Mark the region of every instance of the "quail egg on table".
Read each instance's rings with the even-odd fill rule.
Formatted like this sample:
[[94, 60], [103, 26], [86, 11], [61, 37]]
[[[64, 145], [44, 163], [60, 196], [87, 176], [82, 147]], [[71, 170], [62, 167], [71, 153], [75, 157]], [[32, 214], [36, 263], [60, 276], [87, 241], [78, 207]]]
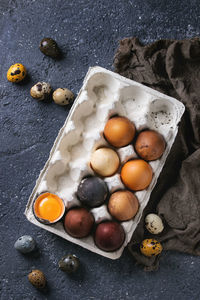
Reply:
[[43, 38], [40, 43], [39, 48], [42, 53], [47, 56], [49, 56], [53, 58], [57, 58], [60, 54], [60, 51], [58, 46], [56, 42], [56, 41], [51, 38]]
[[22, 253], [29, 253], [33, 251], [33, 249], [34, 251], [36, 247], [36, 243], [35, 241], [32, 237], [28, 235], [24, 235], [24, 236], [19, 237], [17, 241], [16, 241], [14, 245], [15, 249]]
[[70, 103], [74, 100], [74, 95], [69, 89], [65, 88], [60, 88], [56, 89], [53, 93], [53, 99], [55, 103], [62, 106], [66, 105]]
[[52, 89], [49, 83], [43, 82], [39, 82], [37, 83], [32, 87], [30, 91], [30, 95], [34, 98], [38, 100], [48, 100], [50, 97], [52, 90]]
[[16, 83], [21, 81], [25, 78], [27, 71], [26, 73], [26, 68], [24, 67], [25, 66], [19, 63], [17, 63], [15, 64], [10, 66], [9, 70], [8, 68], [7, 76], [7, 80], [11, 82], [15, 82]]
[[156, 256], [161, 253], [163, 249], [161, 243], [154, 239], [146, 239], [144, 240], [143, 240], [140, 246], [140, 250], [142, 254], [148, 257]]
[[67, 255], [61, 258], [61, 259], [58, 264], [60, 269], [65, 272], [69, 273], [73, 273], [76, 272], [79, 267], [79, 260], [76, 255], [68, 254], [70, 255]]
[[150, 213], [152, 214], [148, 214], [145, 219], [145, 226], [150, 233], [154, 234], [158, 234], [162, 232], [164, 228], [164, 226], [161, 218], [156, 214]]
[[45, 276], [43, 272], [39, 270], [33, 270], [28, 274], [28, 279], [29, 281], [35, 288], [39, 289], [43, 289], [46, 285], [46, 280]]

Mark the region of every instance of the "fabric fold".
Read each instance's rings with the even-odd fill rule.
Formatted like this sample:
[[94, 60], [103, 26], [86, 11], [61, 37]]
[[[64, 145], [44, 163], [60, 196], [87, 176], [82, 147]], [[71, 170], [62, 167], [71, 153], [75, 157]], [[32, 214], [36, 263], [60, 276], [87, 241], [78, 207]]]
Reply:
[[[155, 259], [144, 257], [139, 250], [139, 243], [145, 238], [153, 237], [161, 241], [165, 250], [174, 250], [196, 255], [200, 255], [200, 39], [198, 37], [179, 41], [175, 40], [160, 40], [148, 45], [142, 45], [138, 38], [126, 38], [121, 41], [114, 58], [114, 63], [115, 71], [123, 76], [134, 80], [168, 95], [176, 98], [185, 104], [186, 110], [180, 124], [176, 139], [155, 187], [151, 195], [150, 201], [145, 209], [140, 222], [133, 236], [129, 246], [129, 250], [139, 264], [143, 264], [148, 271], [156, 270], [158, 267], [159, 257]], [[151, 212], [158, 213], [162, 218], [165, 225], [165, 229], [160, 235], [153, 236], [144, 229], [144, 217]]]

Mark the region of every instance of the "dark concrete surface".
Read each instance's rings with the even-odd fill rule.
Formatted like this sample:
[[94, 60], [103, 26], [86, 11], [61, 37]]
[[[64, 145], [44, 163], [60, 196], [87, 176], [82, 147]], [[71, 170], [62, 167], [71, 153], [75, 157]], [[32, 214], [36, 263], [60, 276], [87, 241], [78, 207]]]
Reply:
[[[200, 299], [200, 261], [199, 257], [174, 253], [163, 253], [160, 264], [160, 269], [154, 273], [146, 273], [136, 264], [126, 249], [120, 260], [112, 261], [87, 251], [33, 225], [27, 221], [24, 215], [25, 206], [39, 173], [47, 159], [55, 138], [67, 115], [70, 108], [59, 107], [54, 104], [39, 103], [30, 97], [29, 92], [32, 85], [41, 80], [50, 82], [54, 88], [63, 87], [68, 87], [76, 94], [79, 90], [89, 66], [99, 65], [111, 69], [114, 52], [121, 38], [129, 36], [136, 36], [146, 43], [162, 38], [187, 38], [199, 35], [200, 13], [200, 1], [178, 0], [159, 1], [151, 0], [110, 1], [104, 0], [49, 1], [41, 0], [0, 0], [0, 121], [1, 127], [0, 152], [0, 300], [62, 299], [77, 300], [81, 299], [110, 300], [135, 299], [139, 300], [156, 299]], [[30, 234], [35, 238], [40, 250], [40, 255], [26, 256], [19, 253], [14, 249], [13, 245], [17, 238], [25, 234]], [[75, 276], [68, 276], [58, 270], [58, 260], [65, 254], [70, 252], [75, 254], [81, 259], [81, 269]], [[43, 37], [52, 37], [57, 41], [63, 52], [64, 56], [62, 60], [56, 61], [43, 55], [38, 48], [38, 44]], [[28, 80], [23, 84], [16, 85], [7, 81], [6, 76], [7, 70], [14, 62], [21, 62], [26, 66], [29, 74]], [[38, 291], [28, 282], [27, 275], [32, 268], [39, 268], [45, 272], [48, 283], [48, 291], [44, 293]]]

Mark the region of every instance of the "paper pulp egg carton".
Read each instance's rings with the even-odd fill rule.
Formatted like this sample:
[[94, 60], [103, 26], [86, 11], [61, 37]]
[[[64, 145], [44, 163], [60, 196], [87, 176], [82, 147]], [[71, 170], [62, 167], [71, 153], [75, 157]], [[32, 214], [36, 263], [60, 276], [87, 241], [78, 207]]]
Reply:
[[[66, 120], [57, 137], [50, 153], [49, 158], [40, 174], [26, 207], [25, 214], [28, 220], [36, 225], [60, 236], [91, 251], [112, 259], [116, 259], [120, 257], [124, 248], [130, 240], [140, 220], [143, 211], [148, 202], [151, 193], [156, 183], [175, 138], [178, 130], [178, 124], [184, 112], [184, 105], [175, 99], [165, 95], [143, 85], [100, 67], [91, 67], [84, 80], [83, 85], [76, 99]], [[121, 223], [126, 233], [126, 238], [121, 248], [113, 252], [105, 252], [96, 247], [92, 236], [80, 239], [74, 238], [67, 234], [64, 229], [62, 221], [52, 225], [45, 225], [37, 221], [32, 211], [33, 200], [41, 193], [46, 191], [57, 194], [64, 200], [67, 209], [76, 206], [82, 206], [76, 196], [77, 188], [81, 180], [85, 175], [94, 174], [89, 164], [91, 153], [100, 146], [108, 145], [103, 136], [103, 130], [106, 123], [110, 117], [117, 114], [123, 116], [133, 121], [136, 127], [137, 131], [147, 128], [156, 130], [164, 136], [167, 144], [165, 151], [161, 158], [155, 161], [149, 162], [153, 170], [154, 175], [150, 186], [145, 190], [135, 192], [140, 204], [139, 210], [137, 214], [132, 220]], [[106, 220], [112, 219], [105, 204], [99, 207], [91, 209], [95, 219], [96, 223]], [[113, 176], [104, 179], [108, 186], [110, 193], [125, 187], [121, 181], [119, 172]], [[122, 164], [131, 158], [137, 157], [132, 144], [117, 150]]]

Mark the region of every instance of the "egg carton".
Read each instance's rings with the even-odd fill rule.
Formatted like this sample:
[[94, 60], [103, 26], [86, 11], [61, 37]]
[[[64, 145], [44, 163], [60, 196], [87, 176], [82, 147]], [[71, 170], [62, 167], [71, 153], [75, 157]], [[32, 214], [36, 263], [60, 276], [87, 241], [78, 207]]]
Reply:
[[[178, 129], [178, 124], [184, 112], [184, 105], [175, 99], [156, 91], [141, 84], [123, 77], [99, 66], [90, 68], [84, 80], [83, 85], [79, 93], [63, 126], [59, 132], [51, 151], [49, 158], [40, 174], [38, 179], [26, 206], [25, 214], [28, 220], [36, 225], [60, 236], [69, 241], [79, 245], [89, 250], [111, 259], [116, 259], [120, 257], [125, 247], [130, 240], [140, 220], [144, 209], [148, 202], [151, 193], [156, 183], [176, 136]], [[133, 219], [125, 222], [121, 222], [126, 234], [126, 238], [121, 248], [113, 252], [106, 252], [96, 247], [92, 236], [80, 239], [74, 238], [65, 232], [62, 221], [52, 225], [45, 225], [37, 221], [32, 210], [32, 206], [35, 198], [41, 193], [47, 191], [56, 194], [64, 200], [67, 209], [76, 206], [82, 206], [76, 195], [77, 188], [82, 178], [87, 175], [93, 175], [93, 172], [89, 164], [91, 153], [100, 146], [109, 146], [103, 136], [103, 130], [106, 123], [110, 117], [116, 115], [124, 116], [133, 121], [138, 131], [148, 128], [156, 131], [163, 135], [167, 144], [165, 151], [161, 158], [155, 161], [149, 162], [153, 170], [154, 175], [151, 183], [147, 189], [135, 192], [140, 204], [138, 213]], [[119, 156], [122, 164], [132, 158], [138, 158], [132, 144], [116, 150]], [[95, 219], [96, 223], [106, 220], [112, 219], [105, 204], [99, 207], [91, 209]], [[125, 187], [121, 181], [119, 172], [113, 176], [104, 178], [108, 186], [110, 193]]]

